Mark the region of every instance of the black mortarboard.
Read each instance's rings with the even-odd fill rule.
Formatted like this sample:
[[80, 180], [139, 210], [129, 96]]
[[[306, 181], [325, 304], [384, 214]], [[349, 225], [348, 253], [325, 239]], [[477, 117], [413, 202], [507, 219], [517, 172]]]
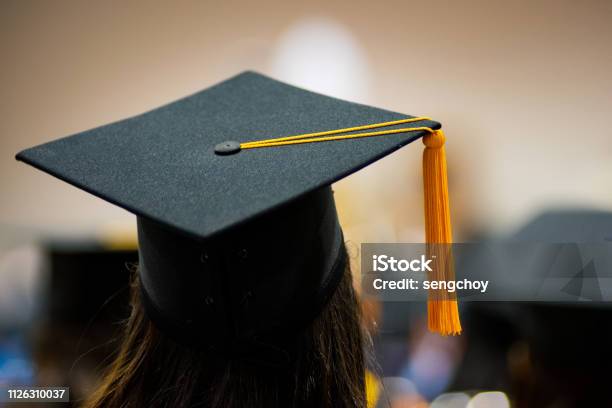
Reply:
[[[140, 115], [22, 151], [17, 158], [136, 214], [138, 218], [142, 287], [151, 317], [170, 331], [213, 347], [280, 333], [296, 322], [313, 318], [318, 308], [333, 291], [344, 268], [344, 251], [330, 184], [360, 169], [424, 135], [440, 127], [435, 121], [423, 120], [412, 123], [421, 130], [388, 135], [381, 138], [361, 138], [332, 143], [306, 143], [290, 146], [251, 149], [227, 155], [221, 151], [236, 144], [227, 141], [243, 142], [411, 118], [405, 115], [336, 99], [300, 89], [252, 72], [246, 72], [193, 95]], [[390, 132], [406, 125], [385, 126]]]

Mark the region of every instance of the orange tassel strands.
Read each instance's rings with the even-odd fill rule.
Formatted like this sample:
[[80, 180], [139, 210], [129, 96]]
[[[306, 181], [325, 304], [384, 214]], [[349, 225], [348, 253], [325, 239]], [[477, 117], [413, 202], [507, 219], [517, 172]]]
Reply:
[[[414, 117], [394, 121], [370, 124], [340, 129], [240, 143], [236, 150], [249, 149], [353, 139], [422, 131], [429, 132], [422, 140], [426, 146], [423, 157], [426, 238], [428, 258], [432, 260], [433, 270], [428, 278], [433, 281], [451, 281], [455, 279], [453, 260], [451, 251], [452, 235], [450, 217], [446, 159], [444, 146], [445, 140], [443, 132], [429, 127], [409, 127], [358, 133], [351, 132], [381, 128], [403, 124], [429, 120], [427, 117]], [[450, 293], [443, 289], [434, 289], [429, 291], [428, 304], [428, 326], [431, 331], [445, 335], [456, 335], [461, 333], [457, 301], [455, 292]]]
[[[450, 214], [446, 159], [444, 146], [445, 136], [441, 130], [436, 130], [422, 138], [426, 147], [423, 154], [424, 201], [426, 237], [428, 256], [434, 259], [430, 280], [454, 280], [454, 268], [451, 250], [452, 232]], [[458, 310], [458, 306], [455, 293], [449, 293], [444, 290], [433, 290], [429, 292], [428, 309], [428, 326], [431, 331], [445, 335], [456, 335], [461, 333], [461, 327]]]

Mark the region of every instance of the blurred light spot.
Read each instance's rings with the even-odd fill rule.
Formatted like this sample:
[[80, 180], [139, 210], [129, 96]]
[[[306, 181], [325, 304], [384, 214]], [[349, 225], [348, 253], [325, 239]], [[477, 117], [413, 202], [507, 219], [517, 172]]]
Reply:
[[508, 399], [505, 393], [497, 391], [493, 391], [491, 392], [484, 392], [476, 394], [470, 401], [467, 406], [467, 408], [509, 408], [510, 404]]
[[299, 21], [292, 25], [280, 38], [272, 57], [272, 72], [275, 77], [293, 84], [315, 91], [355, 101], [363, 101], [367, 100], [368, 77], [367, 58], [361, 46], [348, 29], [336, 21], [326, 18], [308, 18]]
[[433, 398], [445, 390], [453, 377], [456, 363], [456, 358], [452, 343], [455, 339], [448, 337], [443, 337], [430, 333], [426, 333], [424, 337], [420, 340], [410, 357], [409, 362], [402, 372], [402, 376], [411, 380], [422, 394], [429, 398]]
[[466, 408], [471, 400], [467, 394], [463, 393], [455, 392], [457, 393], [446, 393], [441, 395], [434, 399], [430, 405], [430, 408]]
[[107, 249], [126, 250], [134, 250], [138, 248], [138, 243], [137, 230], [135, 222], [110, 222], [103, 224], [99, 230], [98, 234], [101, 241]]
[[409, 380], [405, 378], [401, 377], [385, 377], [383, 380], [384, 387], [386, 391], [392, 394], [416, 394], [417, 390], [414, 384]]
[[27, 350], [28, 347], [26, 339], [21, 335], [13, 334], [8, 335], [4, 334], [0, 338], [0, 386], [5, 385], [29, 385], [33, 383], [34, 379], [34, 368]]
[[385, 377], [383, 380], [383, 387], [385, 396], [390, 402], [390, 406], [394, 408], [427, 408], [428, 406], [427, 401], [418, 392], [414, 384], [407, 379], [400, 377]]
[[40, 303], [41, 274], [44, 258], [40, 250], [36, 246], [25, 245], [0, 253], [0, 295], [0, 327], [9, 327], [13, 328], [28, 325]]

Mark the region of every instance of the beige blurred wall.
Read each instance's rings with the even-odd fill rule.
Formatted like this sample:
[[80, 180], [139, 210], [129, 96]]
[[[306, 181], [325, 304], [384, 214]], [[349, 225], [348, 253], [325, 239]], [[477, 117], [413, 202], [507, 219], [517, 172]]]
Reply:
[[[431, 116], [443, 122], [447, 132], [452, 196], [458, 237], [478, 228], [500, 231], [513, 227], [542, 208], [576, 206], [612, 209], [612, 2], [602, 1], [574, 2], [565, 1], [389, 2], [269, 1], [265, 2], [130, 2], [0, 1], [0, 232], [22, 228], [46, 231], [82, 232], [131, 222], [131, 215], [13, 160], [17, 150], [139, 113], [201, 89], [245, 69], [254, 69], [316, 90], [402, 112]], [[411, 240], [420, 238], [421, 215], [420, 146], [400, 152], [336, 185], [343, 220], [353, 241]]]

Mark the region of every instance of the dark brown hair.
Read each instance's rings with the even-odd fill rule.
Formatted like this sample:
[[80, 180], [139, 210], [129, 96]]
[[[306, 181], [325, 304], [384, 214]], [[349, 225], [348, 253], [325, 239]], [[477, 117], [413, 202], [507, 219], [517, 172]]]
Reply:
[[366, 408], [365, 386], [364, 343], [359, 306], [352, 285], [351, 270], [347, 267], [337, 289], [322, 312], [300, 336], [300, 345], [296, 362], [289, 368], [264, 368], [244, 361], [231, 359], [219, 364], [200, 351], [177, 344], [159, 331], [144, 314], [137, 279], [132, 286], [131, 314], [126, 325], [125, 338], [115, 359], [97, 390], [86, 404], [87, 408], [152, 407], [255, 408], [294, 407], [347, 407]]

